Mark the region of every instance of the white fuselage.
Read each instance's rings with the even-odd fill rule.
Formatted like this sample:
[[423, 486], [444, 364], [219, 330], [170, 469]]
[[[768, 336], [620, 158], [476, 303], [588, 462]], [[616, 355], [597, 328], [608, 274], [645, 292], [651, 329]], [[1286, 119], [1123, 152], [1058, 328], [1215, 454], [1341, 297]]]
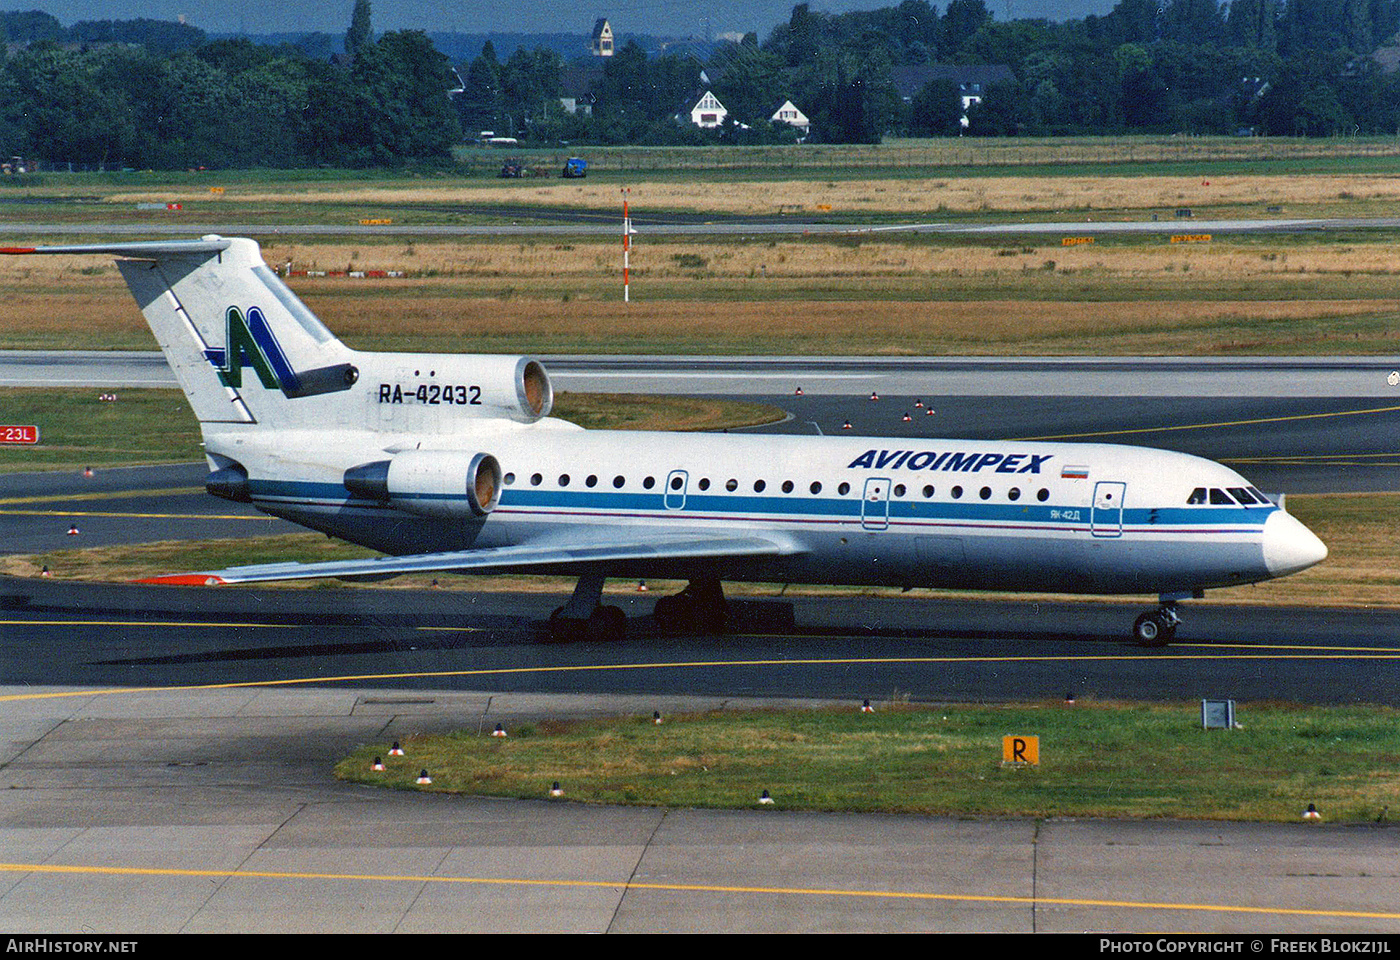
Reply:
[[[781, 557], [635, 560], [608, 563], [607, 575], [804, 583], [1179, 595], [1282, 576], [1317, 562], [1327, 551], [1312, 533], [1221, 464], [1180, 453], [1118, 445], [1031, 442], [586, 431], [549, 418], [534, 424], [485, 419], [448, 434], [399, 438], [374, 431], [278, 432], [274, 444], [240, 425], [205, 426], [208, 451], [238, 461], [248, 470], [252, 502], [265, 511], [389, 554], [413, 554], [548, 541], [588, 542], [591, 529], [603, 538], [625, 527], [636, 536], [761, 533], [791, 546]], [[492, 454], [499, 462], [505, 483], [493, 512], [477, 517], [444, 495], [429, 503], [388, 505], [352, 496], [342, 482], [345, 469], [406, 450]]]

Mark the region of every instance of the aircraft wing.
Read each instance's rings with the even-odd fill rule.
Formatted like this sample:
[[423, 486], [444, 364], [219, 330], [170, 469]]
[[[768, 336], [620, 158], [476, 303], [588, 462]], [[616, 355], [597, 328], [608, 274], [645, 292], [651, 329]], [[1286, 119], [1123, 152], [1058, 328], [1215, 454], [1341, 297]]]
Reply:
[[537, 569], [585, 568], [610, 561], [645, 560], [721, 559], [745, 557], [774, 557], [797, 554], [803, 549], [782, 537], [747, 535], [722, 536], [705, 534], [649, 536], [639, 534], [636, 539], [571, 543], [553, 540], [499, 547], [435, 553], [312, 563], [291, 562], [250, 565], [216, 570], [145, 578], [137, 582], [182, 585], [217, 585], [324, 578], [369, 579], [422, 572], [527, 573]]

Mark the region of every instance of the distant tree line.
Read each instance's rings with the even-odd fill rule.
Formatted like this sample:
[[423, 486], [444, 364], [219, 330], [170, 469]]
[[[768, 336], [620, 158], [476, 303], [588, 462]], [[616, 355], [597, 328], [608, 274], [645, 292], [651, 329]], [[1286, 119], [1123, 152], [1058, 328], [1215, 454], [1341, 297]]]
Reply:
[[[359, 1], [335, 56], [237, 39], [210, 40], [192, 26], [151, 20], [83, 22], [66, 27], [42, 13], [0, 13], [0, 89], [0, 155], [32, 156], [50, 164], [116, 164], [144, 168], [399, 165], [447, 158], [452, 145], [485, 129], [530, 143], [769, 143], [795, 140], [798, 132], [769, 118], [786, 99], [808, 114], [816, 142], [875, 142], [886, 135], [1054, 135], [1188, 132], [1320, 136], [1351, 133], [1400, 135], [1400, 74], [1386, 72], [1372, 54], [1393, 42], [1400, 25], [1400, 0], [1121, 0], [1109, 14], [1061, 23], [1032, 19], [996, 21], [982, 0], [951, 0], [941, 11], [926, 0], [908, 0], [884, 9], [833, 15], [800, 4], [762, 42], [756, 34], [704, 48], [649, 54], [635, 42], [622, 43], [614, 57], [567, 59], [555, 50], [518, 48], [501, 60], [490, 42], [457, 72], [422, 31], [373, 32], [368, 0]], [[946, 76], [900, 94], [894, 78], [927, 64], [1007, 65], [1013, 78], [985, 86], [962, 127], [962, 90]], [[730, 113], [719, 130], [699, 130], [684, 114], [705, 89], [713, 90]], [[560, 97], [577, 90], [585, 76], [589, 109], [567, 112]]]
[[[795, 136], [768, 118], [788, 98], [811, 118], [814, 141], [873, 142], [886, 135], [1054, 135], [1182, 132], [1228, 134], [1245, 131], [1266, 135], [1400, 134], [1400, 75], [1384, 72], [1370, 55], [1400, 31], [1400, 0], [1123, 0], [1107, 15], [1056, 23], [1041, 19], [995, 20], [984, 0], [952, 0], [941, 11], [925, 0], [905, 0], [894, 7], [835, 15], [816, 12], [803, 2], [761, 42], [755, 34], [718, 46], [702, 61], [691, 53], [648, 56], [630, 43], [604, 62], [590, 116], [561, 113], [554, 79], [581, 66], [542, 50], [515, 53], [502, 63], [489, 46], [471, 63], [461, 106], [464, 130], [505, 128], [544, 143], [557, 139], [613, 143], [762, 142]], [[1015, 78], [984, 88], [963, 131], [961, 90], [945, 77], [901, 97], [892, 78], [897, 68], [936, 64], [1008, 65]], [[704, 89], [711, 89], [730, 112], [730, 124], [711, 132], [675, 120]]]
[[243, 39], [208, 41], [190, 27], [146, 21], [77, 24], [55, 35], [44, 14], [0, 14], [4, 35], [28, 39], [28, 46], [10, 54], [0, 45], [0, 154], [34, 157], [49, 165], [122, 165], [135, 168], [377, 166], [446, 159], [461, 137], [457, 114], [448, 93], [457, 84], [449, 62], [420, 31], [388, 32], [374, 38], [369, 26], [367, 0], [359, 0], [344, 54], [334, 62], [312, 58], [292, 46], [264, 47]]

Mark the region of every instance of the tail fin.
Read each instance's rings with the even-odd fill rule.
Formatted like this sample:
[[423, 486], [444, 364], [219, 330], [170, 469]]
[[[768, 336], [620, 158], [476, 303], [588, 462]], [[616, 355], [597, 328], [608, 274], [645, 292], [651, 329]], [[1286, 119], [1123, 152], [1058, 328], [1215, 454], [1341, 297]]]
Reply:
[[164, 241], [10, 249], [9, 253], [111, 254], [117, 256], [119, 268], [200, 422], [205, 423], [257, 423], [272, 426], [310, 426], [323, 421], [324, 405], [311, 398], [348, 389], [359, 378], [352, 354], [311, 312], [265, 263], [254, 240], [208, 236], [196, 241]]

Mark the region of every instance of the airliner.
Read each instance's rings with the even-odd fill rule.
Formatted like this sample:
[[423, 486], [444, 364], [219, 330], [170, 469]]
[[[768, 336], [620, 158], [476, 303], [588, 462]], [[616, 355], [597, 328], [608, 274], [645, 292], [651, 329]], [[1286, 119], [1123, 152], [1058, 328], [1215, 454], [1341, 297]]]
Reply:
[[1212, 590], [1283, 577], [1323, 561], [1328, 549], [1310, 530], [1236, 472], [1218, 463], [1177, 452], [1110, 444], [648, 432], [587, 430], [550, 416], [554, 392], [543, 364], [525, 356], [361, 352], [345, 347], [269, 267], [254, 240], [208, 236], [196, 239], [6, 249], [7, 254], [112, 254], [201, 424], [211, 493], [381, 553], [370, 559], [260, 564], [154, 578], [154, 582], [215, 585], [331, 577], [354, 580], [427, 572], [556, 574], [577, 577], [576, 589], [549, 622], [555, 637], [617, 638], [627, 629], [622, 609], [601, 603], [606, 578], [685, 580], [686, 588], [655, 603], [655, 619], [665, 631], [721, 631], [729, 618], [722, 581], [1158, 596], [1158, 605], [1135, 619], [1130, 636], [1147, 647], [1167, 644], [1180, 624], [1179, 602]]

